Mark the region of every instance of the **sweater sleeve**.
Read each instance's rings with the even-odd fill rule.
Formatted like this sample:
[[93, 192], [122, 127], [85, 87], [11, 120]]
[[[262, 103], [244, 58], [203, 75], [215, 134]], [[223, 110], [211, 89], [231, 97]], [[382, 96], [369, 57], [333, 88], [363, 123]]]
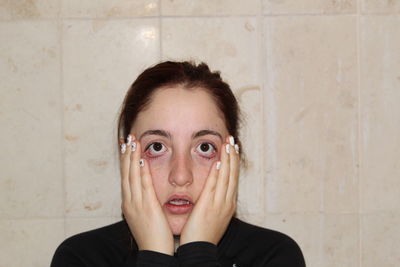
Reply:
[[198, 242], [193, 242], [185, 244], [179, 247], [177, 251], [177, 258], [179, 262], [181, 267], [219, 267], [221, 266], [217, 259], [217, 246], [209, 242], [197, 241]]
[[69, 247], [65, 245], [61, 244], [57, 249], [52, 259], [50, 267], [85, 267], [87, 266], [82, 258], [77, 254]]
[[272, 249], [262, 257], [258, 264], [254, 264], [258, 267], [284, 267], [288, 266], [295, 267], [306, 267], [305, 261], [302, 253], [300, 248], [294, 240], [288, 238], [280, 243], [276, 247]]
[[139, 267], [170, 267], [175, 266], [175, 264], [176, 260], [175, 260], [174, 256], [169, 255], [158, 252], [146, 250], [142, 250], [144, 251], [138, 251], [137, 256], [136, 266]]

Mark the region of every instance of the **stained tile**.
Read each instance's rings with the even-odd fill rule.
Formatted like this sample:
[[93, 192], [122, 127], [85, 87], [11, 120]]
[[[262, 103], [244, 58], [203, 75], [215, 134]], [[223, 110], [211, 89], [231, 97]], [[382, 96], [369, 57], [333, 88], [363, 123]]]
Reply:
[[192, 16], [215, 15], [257, 15], [260, 11], [260, 2], [256, 0], [210, 0], [196, 1], [174, 0], [161, 0], [162, 11], [162, 15], [175, 16]]
[[380, 16], [367, 17], [361, 19], [361, 123], [361, 167], [360, 174], [362, 178], [361, 183], [361, 212], [400, 211], [400, 189], [399, 185], [400, 169], [399, 159], [400, 149], [400, 115], [400, 109], [399, 105], [400, 97], [400, 55], [399, 51], [400, 43], [400, 18], [393, 16], [386, 17]]
[[357, 11], [357, 0], [300, 0], [296, 1], [284, 0], [262, 0], [263, 6], [264, 14], [319, 14], [334, 13], [355, 14]]
[[241, 144], [242, 157], [245, 157], [245, 165], [242, 165], [239, 180], [238, 212], [249, 214], [260, 214], [264, 209], [264, 178], [262, 169], [263, 155], [260, 147], [263, 137], [261, 129], [263, 122], [263, 118], [259, 115], [262, 109], [261, 104], [262, 95], [259, 87], [245, 88], [246, 89], [236, 91], [236, 95], [242, 110], [242, 114], [243, 122], [241, 132]]
[[16, 266], [14, 267], [30, 266], [34, 267], [49, 266], [53, 255], [57, 247], [63, 239], [64, 233], [64, 224], [62, 219], [57, 219], [35, 220], [23, 219], [25, 220], [0, 220], [0, 266]]
[[98, 217], [96, 218], [67, 218], [65, 222], [65, 230], [66, 238], [80, 233], [92, 230], [112, 224], [118, 222], [122, 220], [122, 217]]
[[134, 17], [157, 16], [159, 12], [158, 1], [156, 0], [118, 0], [114, 1], [104, 0], [90, 1], [92, 0], [61, 0], [62, 4], [62, 16], [65, 18], [105, 18], [128, 17]]
[[120, 188], [119, 167], [117, 147], [117, 115], [125, 94], [132, 82], [142, 70], [158, 61], [159, 49], [157, 21], [153, 19], [141, 20], [93, 21], [66, 21], [63, 26], [63, 59], [65, 117], [64, 136], [65, 147], [66, 201], [67, 216], [94, 216], [111, 217], [120, 215]]
[[57, 18], [60, 12], [60, 8], [59, 1], [49, 0], [22, 0], [18, 1], [10, 0], [0, 0], [0, 19], [15, 19], [48, 18]]
[[[220, 70], [223, 79], [228, 82], [238, 99], [242, 108], [245, 122], [241, 133], [242, 149], [246, 154], [248, 162], [248, 170], [242, 169], [239, 188], [239, 210], [247, 214], [254, 214], [264, 209], [263, 193], [263, 184], [264, 178], [262, 172], [262, 151], [260, 147], [262, 140], [262, 129], [263, 118], [259, 115], [261, 111], [261, 91], [258, 81], [258, 64], [257, 25], [255, 19], [239, 18], [230, 18], [182, 19], [164, 19], [163, 24], [163, 37], [162, 54], [164, 59], [184, 60], [193, 59], [197, 62], [204, 61], [208, 63], [211, 70]], [[190, 34], [191, 38], [187, 38]]]
[[1, 81], [0, 100], [0, 137], [2, 141], [0, 147], [1, 174], [0, 179], [0, 218], [43, 217], [61, 216], [63, 212], [63, 185], [61, 127], [62, 116], [61, 111], [60, 80], [59, 71], [60, 61], [57, 25], [43, 21], [33, 22], [1, 22], [0, 27], [0, 58], [5, 59], [0, 61], [0, 77]]
[[400, 243], [400, 230], [398, 226], [400, 223], [400, 215], [398, 211], [394, 213], [386, 213], [366, 214], [361, 216], [361, 236], [362, 240], [361, 259], [361, 266], [366, 267], [380, 266], [395, 267], [400, 265], [400, 255], [399, 251]]
[[363, 13], [388, 14], [399, 14], [400, 12], [400, 1], [396, 0], [361, 0], [362, 11]]
[[264, 98], [265, 132], [266, 199], [267, 211], [272, 212], [326, 211], [337, 212], [354, 212], [358, 210], [358, 186], [357, 169], [358, 157], [357, 136], [358, 94], [357, 87], [356, 18], [351, 16], [302, 16], [300, 17], [274, 17], [265, 19], [266, 62]]

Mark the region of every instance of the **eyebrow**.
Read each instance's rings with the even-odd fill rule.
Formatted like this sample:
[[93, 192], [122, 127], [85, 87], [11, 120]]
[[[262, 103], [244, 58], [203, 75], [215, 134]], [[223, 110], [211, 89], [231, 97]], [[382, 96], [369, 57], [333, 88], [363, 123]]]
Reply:
[[[169, 139], [172, 139], [170, 133], [166, 131], [162, 130], [148, 130], [141, 134], [139, 140], [141, 140], [144, 136], [151, 135], [157, 135], [165, 137]], [[200, 130], [192, 135], [192, 139], [198, 138], [207, 135], [213, 135], [219, 137], [222, 142], [223, 140], [221, 134], [216, 131], [210, 130]]]
[[214, 135], [218, 137], [223, 141], [223, 139], [220, 133], [217, 132], [212, 130], [202, 130], [192, 135], [192, 139], [193, 139], [207, 135]]

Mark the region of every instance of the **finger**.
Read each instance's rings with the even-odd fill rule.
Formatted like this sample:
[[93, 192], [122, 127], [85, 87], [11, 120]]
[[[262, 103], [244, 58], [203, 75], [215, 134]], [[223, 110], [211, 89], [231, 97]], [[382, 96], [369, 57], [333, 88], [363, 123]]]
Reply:
[[236, 201], [236, 198], [238, 186], [238, 182], [240, 163], [240, 158], [238, 146], [236, 145], [237, 146], [233, 153], [230, 153], [230, 167], [229, 180], [227, 192], [226, 196], [226, 200], [229, 204], [230, 201]]
[[218, 175], [215, 193], [215, 200], [219, 203], [225, 202], [227, 189], [228, 187], [229, 180], [230, 162], [230, 154], [233, 153], [232, 149], [233, 147], [229, 144], [225, 143], [223, 147], [223, 149], [221, 153], [221, 167]]
[[158, 198], [157, 198], [153, 184], [152, 178], [151, 176], [150, 167], [147, 160], [141, 158], [140, 163], [140, 176], [142, 188], [143, 197], [149, 197], [149, 199], [144, 200], [157, 205], [159, 204]]
[[129, 153], [126, 148], [127, 148], [127, 146], [123, 139], [120, 139], [120, 163], [121, 181], [121, 185], [122, 199], [124, 200], [131, 201], [131, 194], [129, 180], [130, 157]]
[[144, 159], [140, 159], [140, 175], [141, 185], [144, 190], [151, 190], [153, 189], [153, 185], [149, 167], [148, 161]]
[[202, 193], [202, 195], [210, 194], [214, 194], [217, 182], [218, 172], [219, 174], [219, 169], [221, 165], [221, 161], [217, 161], [212, 164], [212, 165], [204, 187]]
[[129, 178], [131, 194], [132, 199], [141, 199], [142, 195], [141, 188], [140, 174], [140, 170], [139, 161], [141, 157], [141, 145], [139, 141], [137, 140], [133, 140], [131, 146], [129, 146], [130, 158], [130, 163]]

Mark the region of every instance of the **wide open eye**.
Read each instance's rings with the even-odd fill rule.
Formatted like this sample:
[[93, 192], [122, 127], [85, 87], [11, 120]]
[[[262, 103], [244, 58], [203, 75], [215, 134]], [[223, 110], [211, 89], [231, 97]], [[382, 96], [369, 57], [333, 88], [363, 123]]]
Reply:
[[154, 142], [147, 146], [146, 151], [149, 151], [150, 156], [157, 156], [161, 154], [166, 151], [166, 148], [162, 143], [158, 142]]
[[202, 142], [204, 143], [199, 144], [196, 149], [202, 156], [207, 157], [211, 157], [215, 154], [216, 150], [215, 146], [213, 144], [206, 142]]

